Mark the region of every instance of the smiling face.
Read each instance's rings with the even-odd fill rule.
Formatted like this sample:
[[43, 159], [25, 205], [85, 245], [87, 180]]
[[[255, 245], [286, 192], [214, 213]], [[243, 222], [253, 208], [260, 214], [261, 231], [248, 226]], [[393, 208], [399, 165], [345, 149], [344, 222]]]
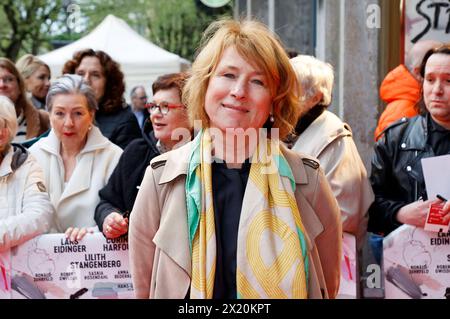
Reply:
[[84, 146], [89, 128], [92, 125], [94, 113], [89, 111], [86, 97], [81, 94], [59, 94], [59, 95], [54, 96], [50, 114], [50, 121], [56, 135], [63, 145], [74, 145], [80, 147], [80, 149]]
[[245, 130], [249, 128], [253, 128], [257, 129], [262, 127], [269, 116], [271, 110], [272, 100], [271, 89], [270, 91], [268, 80], [262, 70], [245, 60], [237, 51], [234, 47], [228, 47], [224, 51], [216, 69], [211, 76], [206, 93], [205, 100], [205, 109], [210, 121], [210, 127], [217, 128], [225, 132], [227, 128], [242, 128]]
[[438, 53], [431, 55], [426, 63], [423, 86], [423, 96], [426, 107], [435, 121], [442, 126], [450, 129], [450, 55]]
[[[177, 140], [172, 140], [172, 132], [178, 128], [184, 128], [189, 129], [189, 122], [187, 112], [185, 107], [179, 107], [177, 108], [170, 108], [168, 113], [164, 115], [157, 109], [157, 110], [151, 113], [150, 118], [153, 126], [155, 137], [160, 140], [166, 147], [171, 148], [179, 141]], [[157, 104], [166, 103], [173, 105], [182, 105], [180, 98], [178, 88], [171, 88], [169, 89], [163, 89], [156, 92], [153, 96], [153, 102]]]
[[25, 83], [29, 92], [31, 92], [33, 96], [41, 100], [45, 99], [49, 89], [50, 85], [50, 74], [49, 69], [45, 66], [41, 65], [39, 68], [26, 79], [25, 78]]

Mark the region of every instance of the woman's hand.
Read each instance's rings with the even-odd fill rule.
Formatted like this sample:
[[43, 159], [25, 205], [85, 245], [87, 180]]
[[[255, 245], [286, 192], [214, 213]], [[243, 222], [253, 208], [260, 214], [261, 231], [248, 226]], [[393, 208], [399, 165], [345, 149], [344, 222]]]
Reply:
[[104, 234], [106, 238], [116, 238], [128, 232], [128, 218], [125, 218], [120, 214], [116, 212], [111, 212], [105, 219], [103, 223], [103, 234]]
[[[443, 202], [438, 199], [433, 199], [425, 201], [421, 200], [417, 201], [404, 206], [398, 211], [397, 216], [397, 220], [402, 223], [411, 225], [423, 228], [425, 224], [427, 215], [431, 204], [437, 204]], [[450, 219], [450, 214], [448, 214], [449, 210], [449, 206], [446, 202], [447, 209], [446, 207], [447, 213], [444, 218]]]
[[93, 233], [93, 230], [91, 230], [86, 227], [79, 228], [75, 227], [69, 227], [65, 232], [66, 237], [70, 239], [72, 242], [76, 240], [78, 241], [82, 239], [87, 233]]

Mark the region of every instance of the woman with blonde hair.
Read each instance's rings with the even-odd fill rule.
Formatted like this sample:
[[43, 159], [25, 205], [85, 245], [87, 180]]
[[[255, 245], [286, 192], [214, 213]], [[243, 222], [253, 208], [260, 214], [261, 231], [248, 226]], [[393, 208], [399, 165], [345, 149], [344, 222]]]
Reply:
[[6, 58], [0, 58], [0, 94], [9, 98], [14, 104], [17, 116], [18, 128], [16, 135], [13, 140], [15, 143], [20, 143], [39, 136], [47, 131], [50, 126], [48, 113], [42, 110], [38, 110], [31, 104], [27, 98], [24, 81], [22, 77], [13, 62]]
[[288, 150], [279, 140], [289, 133], [297, 118], [298, 100], [295, 75], [285, 51], [277, 37], [262, 24], [254, 21], [221, 20], [212, 24], [205, 32], [200, 52], [192, 66], [191, 75], [182, 94], [192, 120], [200, 130], [193, 141], [177, 149], [154, 158], [147, 169], [131, 214], [129, 234], [130, 264], [134, 288], [137, 298], [279, 298], [334, 298], [337, 294], [340, 273], [341, 229], [338, 206], [318, 162], [312, 158]]
[[17, 68], [21, 74], [25, 82], [26, 88], [30, 95], [30, 99], [33, 105], [38, 109], [44, 109], [45, 111], [46, 98], [50, 85], [51, 72], [49, 66], [45, 62], [34, 56], [30, 54], [26, 54], [19, 59], [16, 63]]
[[44, 182], [42, 169], [26, 149], [19, 145], [11, 143], [17, 129], [16, 115], [13, 103], [6, 97], [0, 95], [0, 252], [7, 250], [49, 230], [52, 223], [53, 209], [48, 196]]

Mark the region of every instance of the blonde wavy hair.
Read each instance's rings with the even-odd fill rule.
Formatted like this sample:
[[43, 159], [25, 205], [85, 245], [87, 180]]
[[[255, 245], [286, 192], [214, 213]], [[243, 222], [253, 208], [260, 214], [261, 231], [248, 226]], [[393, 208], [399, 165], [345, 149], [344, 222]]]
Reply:
[[188, 107], [190, 121], [201, 120], [202, 127], [209, 127], [210, 121], [205, 109], [205, 98], [210, 78], [214, 73], [226, 48], [234, 47], [245, 60], [261, 69], [269, 81], [268, 85], [271, 91], [274, 121], [272, 127], [279, 129], [279, 136], [281, 140], [290, 133], [297, 120], [300, 111], [296, 75], [291, 65], [287, 54], [278, 37], [263, 24], [253, 20], [239, 21], [224, 19], [212, 23], [206, 30], [203, 35], [197, 56], [192, 66], [191, 75], [184, 88], [183, 95], [183, 101]]
[[46, 67], [50, 75], [50, 69], [48, 65], [43, 61], [35, 56], [31, 54], [27, 54], [23, 56], [16, 62], [16, 66], [18, 70], [21, 74], [24, 80], [26, 80], [42, 66]]

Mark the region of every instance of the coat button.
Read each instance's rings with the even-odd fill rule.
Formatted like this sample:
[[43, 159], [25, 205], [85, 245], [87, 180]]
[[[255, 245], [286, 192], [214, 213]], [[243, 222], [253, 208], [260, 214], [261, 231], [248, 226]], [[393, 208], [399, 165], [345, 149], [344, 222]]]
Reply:
[[402, 143], [401, 146], [401, 148], [404, 148], [402, 149], [406, 148], [406, 143]]
[[407, 166], [406, 169], [408, 172], [411, 172], [412, 170], [411, 166]]

